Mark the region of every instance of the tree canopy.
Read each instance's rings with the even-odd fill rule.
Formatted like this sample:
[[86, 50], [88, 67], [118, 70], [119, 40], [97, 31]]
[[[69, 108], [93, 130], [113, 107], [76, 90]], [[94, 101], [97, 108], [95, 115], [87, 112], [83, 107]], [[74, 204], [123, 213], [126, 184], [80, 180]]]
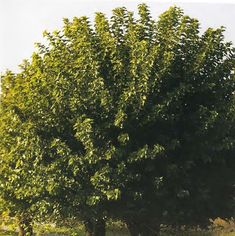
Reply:
[[44, 32], [47, 44], [37, 44], [37, 50], [29, 61], [25, 61], [21, 66], [21, 72], [15, 73], [8, 71], [2, 76], [2, 85], [0, 109], [0, 197], [4, 203], [4, 208], [19, 218], [23, 228], [29, 228], [32, 220], [43, 220], [47, 217], [62, 218], [77, 218], [84, 221], [88, 235], [104, 235], [104, 221], [108, 218], [121, 219], [128, 225], [131, 235], [158, 235], [160, 224], [203, 224], [211, 217], [223, 216], [228, 217], [234, 215], [234, 164], [235, 124], [234, 102], [235, 80], [234, 74], [235, 58], [233, 44], [224, 40], [224, 28], [214, 29], [210, 28], [201, 34], [198, 20], [185, 15], [179, 7], [171, 7], [159, 17], [158, 21], [153, 20], [146, 5], [142, 4], [138, 6], [140, 16], [136, 20], [131, 12], [124, 7], [114, 9], [109, 21], [103, 13], [96, 13], [94, 24], [86, 17], [75, 18], [71, 21], [65, 18], [63, 29], [52, 33]]

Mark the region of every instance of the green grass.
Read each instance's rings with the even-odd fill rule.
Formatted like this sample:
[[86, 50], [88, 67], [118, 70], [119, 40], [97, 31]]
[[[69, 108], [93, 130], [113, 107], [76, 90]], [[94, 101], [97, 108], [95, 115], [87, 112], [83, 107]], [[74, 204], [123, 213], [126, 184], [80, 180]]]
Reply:
[[[235, 227], [234, 220], [230, 221], [224, 221], [218, 218], [211, 226], [208, 230], [201, 230], [196, 228], [189, 230], [183, 229], [180, 231], [175, 232], [171, 227], [163, 227], [160, 236], [235, 236]], [[35, 236], [85, 236], [84, 229], [81, 224], [76, 223], [69, 226], [60, 226], [52, 224], [35, 224], [34, 227]], [[107, 224], [107, 231], [106, 236], [129, 236], [128, 231], [123, 223], [119, 221], [115, 222], [109, 221]], [[13, 221], [8, 221], [8, 224], [2, 223], [2, 229], [0, 223], [0, 236], [17, 236], [17, 228]]]
[[10, 231], [0, 230], [0, 236], [17, 236], [17, 233], [13, 231]]
[[[176, 233], [164, 232], [159, 236], [235, 236], [235, 232], [225, 233], [222, 232], [218, 233], [214, 233], [203, 231], [205, 232], [194, 232], [190, 231], [192, 232], [180, 232]], [[49, 232], [37, 232], [36, 235], [39, 236], [74, 236], [83, 236], [85, 235], [83, 231], [77, 232], [77, 234], [73, 234], [72, 232], [68, 230], [64, 230], [64, 232], [61, 228], [60, 230], [56, 229], [56, 230]], [[106, 235], [107, 236], [130, 236], [124, 228], [122, 232], [122, 230], [113, 231], [115, 230], [109, 230]], [[0, 236], [17, 236], [17, 233], [12, 231], [8, 231], [0, 230]]]

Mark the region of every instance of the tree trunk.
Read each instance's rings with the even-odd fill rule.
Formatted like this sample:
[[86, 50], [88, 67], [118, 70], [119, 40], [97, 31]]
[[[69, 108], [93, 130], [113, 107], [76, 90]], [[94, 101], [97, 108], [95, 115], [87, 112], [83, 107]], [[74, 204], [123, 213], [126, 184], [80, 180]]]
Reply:
[[29, 219], [23, 218], [19, 220], [19, 236], [33, 236], [33, 232], [32, 221]]
[[105, 221], [103, 219], [99, 219], [95, 221], [88, 220], [84, 221], [85, 229], [85, 235], [88, 236], [105, 236]]
[[105, 221], [103, 219], [99, 219], [95, 222], [94, 227], [94, 236], [105, 236]]
[[139, 231], [137, 227], [134, 222], [130, 221], [132, 222], [127, 221], [129, 222], [126, 222], [128, 230], [131, 236], [139, 236]]
[[87, 221], [84, 221], [85, 229], [85, 235], [88, 236], [94, 236], [94, 227], [93, 223], [89, 220], [85, 220]]
[[127, 225], [128, 229], [131, 236], [159, 236], [160, 232], [160, 225], [156, 223], [154, 224], [149, 224], [145, 222], [129, 222], [128, 220]]
[[25, 234], [23, 227], [20, 225], [19, 226], [19, 236], [24, 236]]

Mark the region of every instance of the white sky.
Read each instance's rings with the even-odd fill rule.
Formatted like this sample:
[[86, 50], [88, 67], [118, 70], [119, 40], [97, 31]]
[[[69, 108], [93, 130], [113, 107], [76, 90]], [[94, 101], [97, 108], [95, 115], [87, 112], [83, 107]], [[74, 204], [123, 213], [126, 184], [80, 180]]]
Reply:
[[106, 13], [109, 17], [113, 8], [122, 6], [126, 6], [128, 9], [136, 12], [138, 3], [146, 2], [149, 6], [152, 14], [155, 19], [156, 17], [170, 6], [175, 4], [183, 8], [186, 14], [197, 18], [201, 23], [202, 31], [209, 27], [218, 27], [222, 25], [226, 27], [226, 39], [235, 43], [235, 0], [154, 0], [150, 1], [138, 0], [0, 0], [0, 72], [4, 72], [7, 68], [17, 72], [17, 65], [21, 63], [23, 59], [29, 58], [34, 50], [34, 42], [42, 42], [42, 32], [45, 30], [51, 31], [62, 28], [62, 17], [71, 18], [77, 16], [85, 15], [93, 18], [95, 12], [100, 11]]

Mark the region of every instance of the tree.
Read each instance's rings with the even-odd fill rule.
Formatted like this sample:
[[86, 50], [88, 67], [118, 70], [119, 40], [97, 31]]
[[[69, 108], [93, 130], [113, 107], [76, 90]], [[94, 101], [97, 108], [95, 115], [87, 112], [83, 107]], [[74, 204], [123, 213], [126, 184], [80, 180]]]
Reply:
[[[209, 29], [201, 35], [199, 31], [199, 24], [197, 20], [184, 15], [180, 8], [172, 7], [160, 16], [157, 22], [151, 18], [148, 7], [142, 3], [139, 7], [139, 19], [135, 19], [132, 12], [127, 11], [125, 7], [115, 9], [110, 21], [101, 13], [96, 14], [94, 26], [90, 25], [89, 21], [86, 17], [74, 18], [72, 22], [65, 18], [63, 30], [50, 33], [44, 32], [49, 44], [44, 45], [38, 44], [38, 50], [33, 54], [31, 62], [25, 62], [20, 73], [16, 74], [8, 72], [2, 78], [0, 141], [0, 175], [1, 197], [10, 211], [23, 216], [26, 228], [30, 228], [29, 218], [42, 218], [46, 215], [56, 217], [78, 218], [84, 222], [88, 235], [103, 236], [105, 232], [105, 218], [117, 218], [125, 221], [132, 235], [158, 235], [161, 223], [180, 224], [203, 224], [210, 217], [232, 215], [233, 188], [234, 182], [234, 91], [235, 85], [234, 74], [234, 49], [232, 44], [224, 41], [223, 28]], [[32, 235], [31, 229], [27, 232]]]

